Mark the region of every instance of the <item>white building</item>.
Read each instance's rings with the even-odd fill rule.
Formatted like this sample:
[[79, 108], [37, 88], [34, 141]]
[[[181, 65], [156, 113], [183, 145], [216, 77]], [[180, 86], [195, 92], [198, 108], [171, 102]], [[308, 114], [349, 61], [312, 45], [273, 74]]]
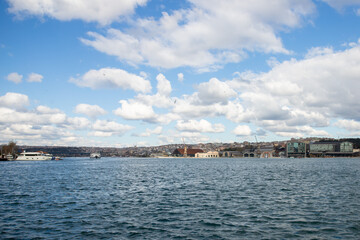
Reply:
[[219, 156], [219, 152], [215, 151], [211, 151], [204, 153], [200, 153], [200, 152], [195, 154], [195, 158], [218, 158]]

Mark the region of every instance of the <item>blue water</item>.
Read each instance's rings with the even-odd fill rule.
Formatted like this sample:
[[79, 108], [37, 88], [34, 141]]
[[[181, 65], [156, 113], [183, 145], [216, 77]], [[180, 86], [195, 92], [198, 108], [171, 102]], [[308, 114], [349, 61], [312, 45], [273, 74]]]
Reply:
[[81, 158], [68, 158], [61, 161], [23, 162], [0, 162], [0, 238], [35, 239], [360, 239], [360, 159], [343, 158], [331, 159], [153, 159], [103, 158], [96, 160]]

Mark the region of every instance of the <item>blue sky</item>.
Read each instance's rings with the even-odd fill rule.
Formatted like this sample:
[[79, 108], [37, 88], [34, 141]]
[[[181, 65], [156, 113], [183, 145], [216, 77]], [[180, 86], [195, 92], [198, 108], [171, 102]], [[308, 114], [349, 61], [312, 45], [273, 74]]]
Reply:
[[187, 1], [140, 0], [118, 1], [114, 0], [70, 1], [48, 0], [7, 0], [0, 2], [0, 110], [0, 144], [14, 139], [19, 144], [36, 145], [91, 146], [123, 147], [128, 146], [152, 146], [173, 143], [181, 143], [183, 139], [188, 143], [255, 141], [255, 136], [261, 141], [285, 140], [294, 137], [360, 137], [360, 0], [273, 0], [238, 1], [193, 0]]

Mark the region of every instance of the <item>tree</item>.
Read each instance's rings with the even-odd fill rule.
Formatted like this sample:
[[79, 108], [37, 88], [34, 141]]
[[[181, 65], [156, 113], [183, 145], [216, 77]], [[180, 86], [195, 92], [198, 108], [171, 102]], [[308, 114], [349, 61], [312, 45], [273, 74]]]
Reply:
[[3, 145], [1, 149], [2, 154], [5, 155], [11, 154], [11, 155], [15, 156], [15, 155], [18, 151], [18, 146], [17, 148], [16, 142], [12, 141], [10, 141], [7, 145]]

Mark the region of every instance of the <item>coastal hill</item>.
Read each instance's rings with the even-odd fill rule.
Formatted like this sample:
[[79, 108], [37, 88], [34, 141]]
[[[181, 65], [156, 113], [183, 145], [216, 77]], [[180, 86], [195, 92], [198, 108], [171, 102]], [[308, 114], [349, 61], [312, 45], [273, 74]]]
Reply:
[[[145, 147], [136, 147], [138, 146], [120, 148], [108, 147], [86, 147], [58, 146], [18, 146], [19, 152], [26, 151], [42, 151], [50, 153], [55, 156], [66, 157], [86, 157], [90, 156], [90, 153], [96, 152], [100, 152], [103, 157], [150, 157], [151, 155], [158, 154], [170, 155], [175, 149], [184, 147], [184, 144], [170, 144], [166, 145]], [[325, 138], [307, 138], [305, 139], [293, 139], [284, 141], [264, 142], [244, 142], [240, 143], [236, 142], [232, 143], [215, 143], [187, 144], [187, 148], [192, 148], [201, 149], [205, 151], [242, 151], [246, 149], [254, 149], [263, 146], [272, 146], [276, 149], [280, 149], [285, 147], [286, 143], [295, 141], [302, 142], [314, 142], [318, 141], [325, 142], [348, 141], [353, 143], [355, 149], [360, 149], [360, 138], [337, 139]]]

